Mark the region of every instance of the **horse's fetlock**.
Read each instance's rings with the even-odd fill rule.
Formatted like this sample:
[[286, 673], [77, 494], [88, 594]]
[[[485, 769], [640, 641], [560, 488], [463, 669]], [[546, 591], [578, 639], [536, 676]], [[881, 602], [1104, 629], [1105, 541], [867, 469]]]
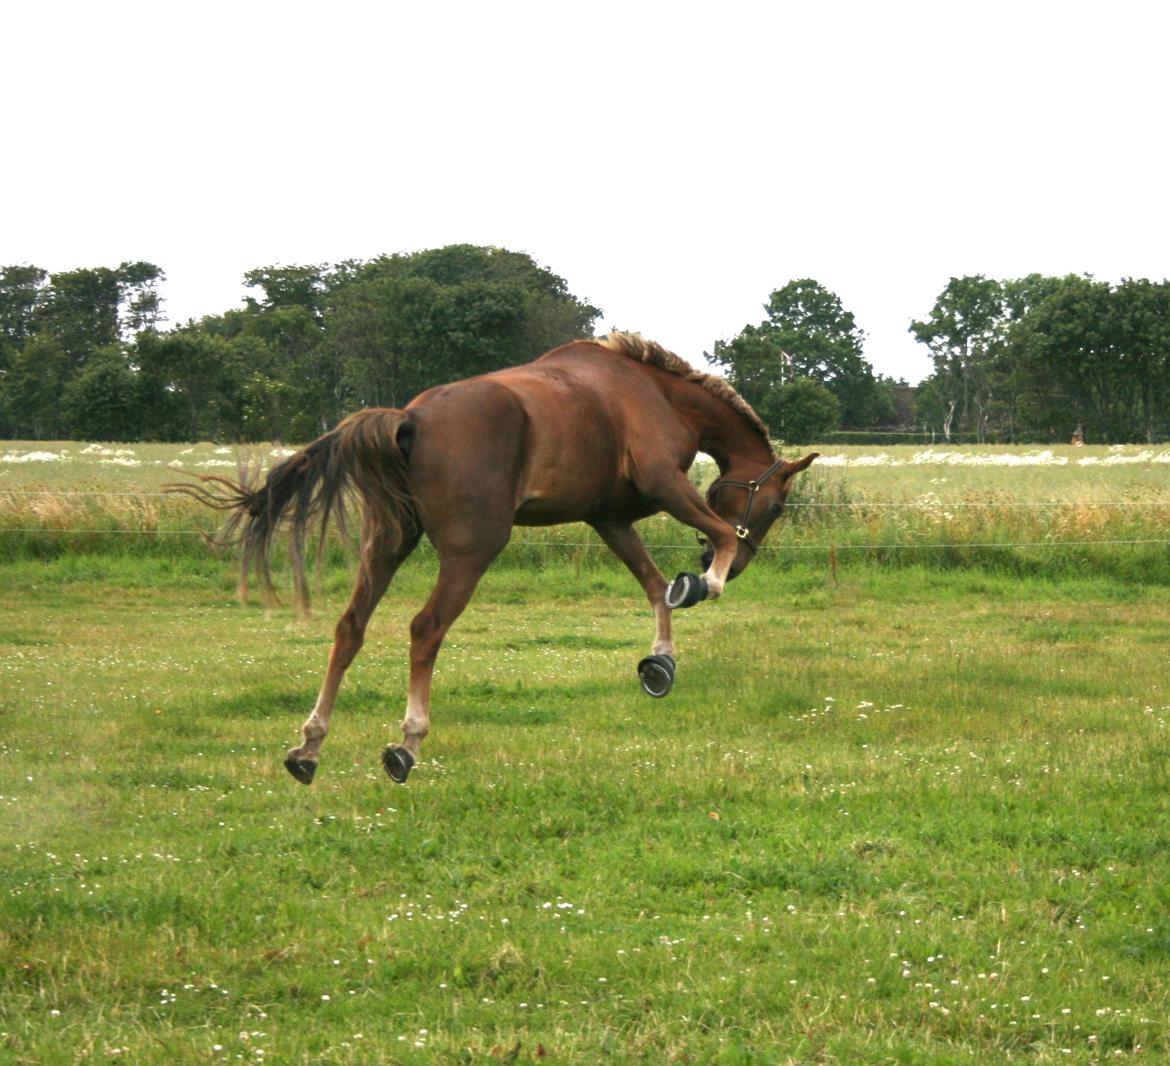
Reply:
[[326, 736], [327, 730], [326, 726], [318, 719], [313, 717], [306, 722], [302, 729], [302, 733], [306, 741], [310, 741], [321, 740]]
[[413, 716], [408, 714], [399, 725], [406, 740], [414, 739], [421, 742], [429, 734], [429, 717]]

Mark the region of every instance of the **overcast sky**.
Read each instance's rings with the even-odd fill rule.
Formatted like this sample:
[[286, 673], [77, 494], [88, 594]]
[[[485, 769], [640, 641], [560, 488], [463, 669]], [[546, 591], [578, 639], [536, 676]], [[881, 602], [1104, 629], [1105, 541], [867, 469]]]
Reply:
[[319, 263], [467, 242], [525, 251], [605, 312], [597, 326], [638, 330], [692, 360], [761, 317], [767, 294], [795, 278], [812, 277], [836, 293], [867, 335], [866, 354], [878, 372], [915, 381], [930, 370], [923, 350], [906, 333], [909, 320], [926, 315], [950, 275], [1088, 272], [1106, 280], [1170, 275], [1167, 149], [1170, 10], [1165, 3], [997, 2], [740, 3], [544, 2], [158, 2], [29, 0], [0, 7], [4, 158], [0, 171], [0, 265], [30, 262], [52, 271], [146, 259], [164, 268], [166, 310], [171, 323], [240, 305], [244, 271], [261, 265]]

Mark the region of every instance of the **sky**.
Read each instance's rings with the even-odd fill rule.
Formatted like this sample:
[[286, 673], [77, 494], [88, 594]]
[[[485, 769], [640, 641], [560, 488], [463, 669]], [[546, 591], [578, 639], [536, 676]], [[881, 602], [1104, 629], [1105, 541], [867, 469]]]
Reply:
[[794, 279], [812, 278], [836, 293], [866, 335], [865, 356], [879, 373], [916, 382], [931, 371], [926, 351], [908, 333], [952, 276], [1089, 273], [1102, 280], [1170, 276], [1169, 5], [1155, 3], [1022, 0], [695, 4], [600, 0], [382, 2], [39, 0], [0, 7], [4, 158], [0, 170], [0, 265], [30, 263], [54, 271], [147, 259], [165, 270], [164, 310], [172, 324], [241, 305], [244, 271], [260, 266], [339, 262], [462, 242], [524, 251], [604, 312], [596, 327], [638, 330], [700, 366], [715, 342], [763, 320], [767, 295]]

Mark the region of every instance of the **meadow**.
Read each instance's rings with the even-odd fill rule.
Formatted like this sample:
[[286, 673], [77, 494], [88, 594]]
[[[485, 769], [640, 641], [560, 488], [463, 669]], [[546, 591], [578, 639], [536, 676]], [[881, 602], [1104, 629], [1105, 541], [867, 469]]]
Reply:
[[[346, 681], [315, 784], [299, 786], [280, 764], [314, 698], [352, 568], [337, 544], [322, 562], [312, 616], [236, 602], [233, 563], [201, 543], [215, 518], [159, 490], [179, 469], [236, 474], [237, 453], [205, 445], [124, 447], [30, 442], [0, 448], [0, 1061], [18, 1063], [957, 1063], [1165, 1061], [1170, 1057], [1170, 687], [1165, 666], [1170, 638], [1170, 448], [826, 449], [761, 558], [719, 600], [678, 616], [679, 676], [667, 700], [646, 698], [634, 675], [653, 628], [641, 591], [580, 527], [519, 532], [451, 634], [437, 665], [433, 730], [407, 786], [393, 786], [378, 764], [405, 700], [407, 626], [434, 580], [434, 557], [421, 549], [397, 578]], [[664, 519], [645, 528], [664, 569], [694, 568], [693, 536]]]

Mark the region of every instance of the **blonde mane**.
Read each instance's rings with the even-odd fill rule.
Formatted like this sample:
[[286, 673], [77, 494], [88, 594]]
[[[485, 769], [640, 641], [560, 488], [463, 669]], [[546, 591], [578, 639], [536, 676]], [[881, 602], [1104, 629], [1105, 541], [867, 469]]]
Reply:
[[740, 415], [766, 443], [770, 451], [775, 455], [768, 429], [755, 411], [724, 378], [698, 371], [676, 354], [636, 333], [614, 331], [595, 341], [598, 345], [643, 363], [657, 367], [665, 371], [697, 384], [724, 402]]

